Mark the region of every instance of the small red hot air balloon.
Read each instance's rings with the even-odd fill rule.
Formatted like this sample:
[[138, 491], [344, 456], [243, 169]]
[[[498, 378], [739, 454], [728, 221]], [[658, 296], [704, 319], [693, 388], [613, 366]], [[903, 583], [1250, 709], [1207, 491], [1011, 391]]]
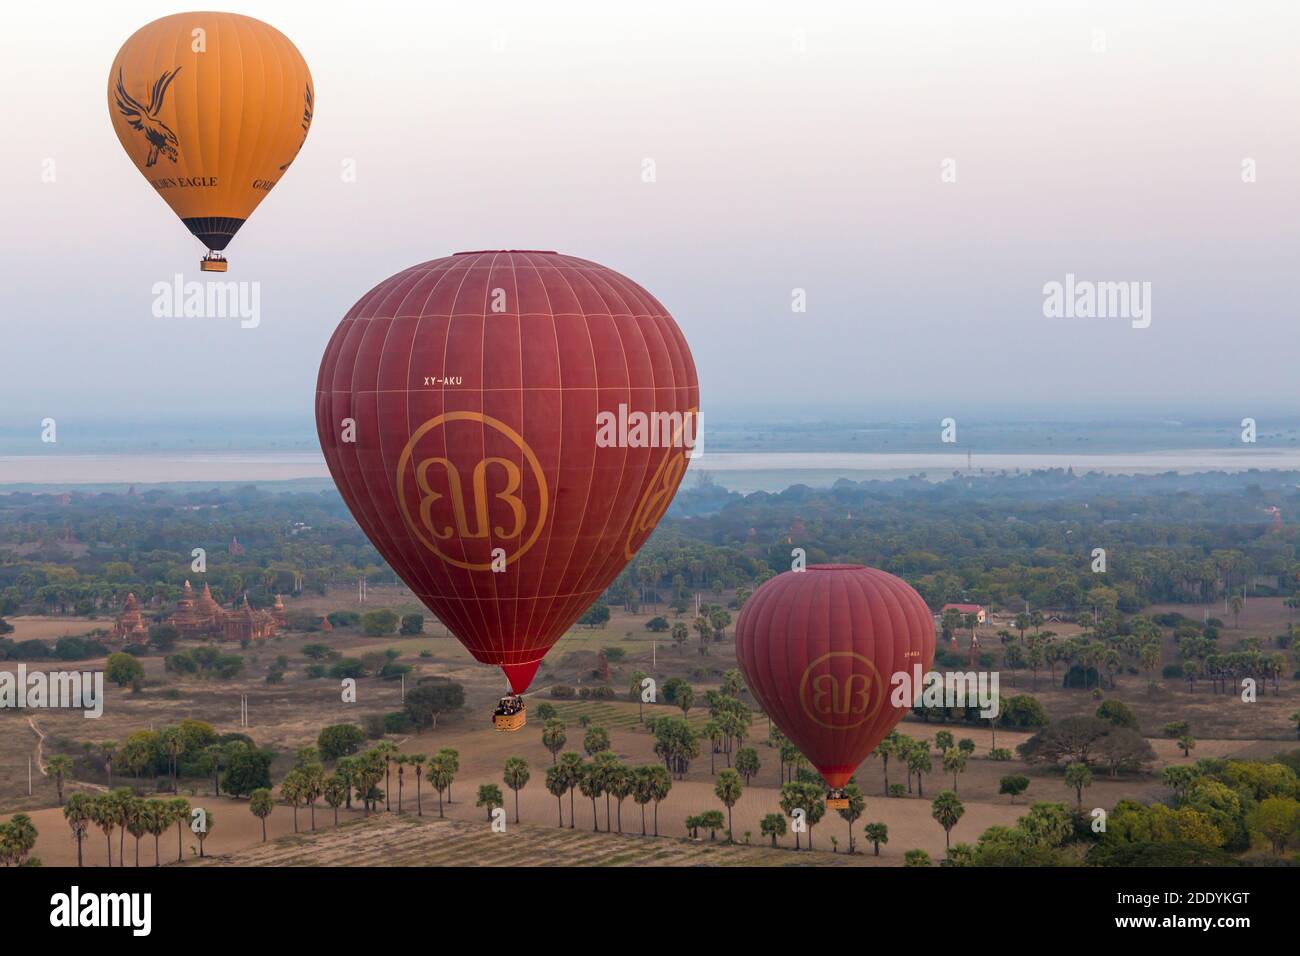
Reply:
[[745, 604], [736, 627], [736, 650], [740, 668], [752, 693], [767, 714], [822, 775], [832, 792], [828, 807], [839, 809], [840, 791], [857, 768], [906, 713], [908, 708], [891, 706], [891, 675], [902, 671], [911, 676], [917, 663], [926, 672], [933, 662], [935, 639], [932, 612], [913, 588], [892, 574], [858, 565], [811, 565], [803, 572], [786, 572], [759, 586]]
[[606, 589], [652, 532], [681, 482], [698, 426], [698, 385], [692, 357], [676, 322], [651, 294], [624, 276], [592, 262], [547, 251], [466, 252], [414, 266], [380, 283], [351, 307], [328, 344], [319, 372], [316, 405], [318, 434], [328, 467], [347, 505], [385, 560], [478, 661], [502, 667], [516, 696], [503, 699], [496, 722], [502, 730], [523, 725], [522, 697], [546, 652]]

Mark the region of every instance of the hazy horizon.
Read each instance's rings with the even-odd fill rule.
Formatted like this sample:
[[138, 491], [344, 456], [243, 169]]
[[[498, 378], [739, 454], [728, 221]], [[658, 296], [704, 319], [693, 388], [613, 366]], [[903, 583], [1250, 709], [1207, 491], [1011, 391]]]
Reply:
[[[548, 247], [599, 261], [642, 283], [674, 313], [695, 355], [705, 417], [735, 422], [1199, 417], [1228, 423], [1300, 416], [1293, 383], [1300, 151], [1294, 54], [1300, 10], [1283, 3], [1061, 3], [1047, 9], [991, 0], [869, 5], [820, 3], [713, 9], [677, 2], [624, 11], [593, 3], [486, 4], [435, 11], [424, 5], [368, 5], [363, 16], [323, 16], [301, 5], [268, 0], [251, 11], [290, 36], [310, 64], [318, 97], [313, 128], [295, 164], [231, 246], [231, 279], [260, 282], [261, 320], [255, 329], [231, 319], [159, 319], [150, 314], [154, 283], [196, 279], [200, 248], [124, 157], [108, 121], [105, 88], [109, 63], [130, 32], [174, 7], [133, 2], [17, 7], [0, 42], [0, 74], [9, 90], [40, 89], [40, 97], [14, 97], [0, 158], [5, 329], [0, 424], [38, 436], [41, 418], [56, 418], [64, 435], [105, 422], [310, 422], [317, 366], [327, 338], [350, 305], [382, 279], [415, 263], [470, 248]], [[1066, 280], [1151, 282], [1149, 328], [1114, 319], [1045, 319], [1043, 286]], [[791, 312], [795, 289], [806, 292], [807, 312]], [[642, 182], [643, 160], [655, 160], [656, 182]]]

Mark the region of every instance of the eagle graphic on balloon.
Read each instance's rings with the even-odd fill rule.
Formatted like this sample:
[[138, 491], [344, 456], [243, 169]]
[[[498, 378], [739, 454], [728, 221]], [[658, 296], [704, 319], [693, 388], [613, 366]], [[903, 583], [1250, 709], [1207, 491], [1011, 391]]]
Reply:
[[[653, 532], [679, 488], [693, 450], [683, 441], [644, 447], [606, 447], [596, 441], [598, 417], [616, 408], [681, 421], [700, 414], [699, 387], [690, 348], [672, 315], [649, 291], [607, 266], [553, 251], [502, 249], [457, 253], [410, 266], [375, 285], [346, 312], [324, 350], [315, 391], [316, 429], [329, 472], [359, 525], [394, 571], [479, 662], [500, 667], [511, 689], [492, 714], [497, 729], [513, 731], [526, 724], [525, 693], [548, 650], [606, 590]], [[306, 62], [288, 38], [266, 23], [236, 14], [205, 12], [172, 15], [145, 25], [124, 43], [110, 71], [109, 114], [123, 147], [150, 184], [206, 247], [202, 270], [227, 271], [223, 250], [301, 151], [315, 114], [315, 95]], [[824, 565], [781, 574], [754, 590], [737, 620], [737, 660], [755, 700], [825, 778], [834, 809], [851, 774], [907, 711], [888, 700], [889, 674], [933, 663], [934, 621], [922, 598], [898, 577], [860, 566]], [[176, 130], [198, 137], [204, 148], [180, 151]], [[156, 178], [158, 156], [168, 158], [175, 174]], [[294, 87], [305, 90], [302, 107], [280, 92]], [[131, 89], [149, 89], [148, 105], [130, 95]]]

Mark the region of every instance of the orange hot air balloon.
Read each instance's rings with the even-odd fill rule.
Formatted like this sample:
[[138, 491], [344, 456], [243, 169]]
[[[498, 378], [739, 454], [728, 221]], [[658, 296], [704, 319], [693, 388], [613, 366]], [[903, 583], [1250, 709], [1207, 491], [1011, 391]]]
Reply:
[[305, 141], [314, 112], [314, 91], [308, 66], [295, 46], [275, 28], [250, 17], [217, 11], [174, 14], [151, 22], [133, 34], [120, 49], [112, 65], [108, 83], [108, 108], [115, 132], [131, 160], [181, 220], [209, 251], [201, 263], [203, 271], [226, 271], [227, 261], [220, 253], [291, 164]]

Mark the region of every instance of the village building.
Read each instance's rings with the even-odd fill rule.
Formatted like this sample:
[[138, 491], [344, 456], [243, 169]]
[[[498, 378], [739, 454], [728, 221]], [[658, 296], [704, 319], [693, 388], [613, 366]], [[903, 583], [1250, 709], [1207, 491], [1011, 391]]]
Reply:
[[938, 615], [940, 619], [951, 609], [964, 616], [970, 614], [975, 614], [978, 625], [984, 625], [987, 621], [987, 612], [984, 606], [976, 604], [954, 603], [944, 604]]

